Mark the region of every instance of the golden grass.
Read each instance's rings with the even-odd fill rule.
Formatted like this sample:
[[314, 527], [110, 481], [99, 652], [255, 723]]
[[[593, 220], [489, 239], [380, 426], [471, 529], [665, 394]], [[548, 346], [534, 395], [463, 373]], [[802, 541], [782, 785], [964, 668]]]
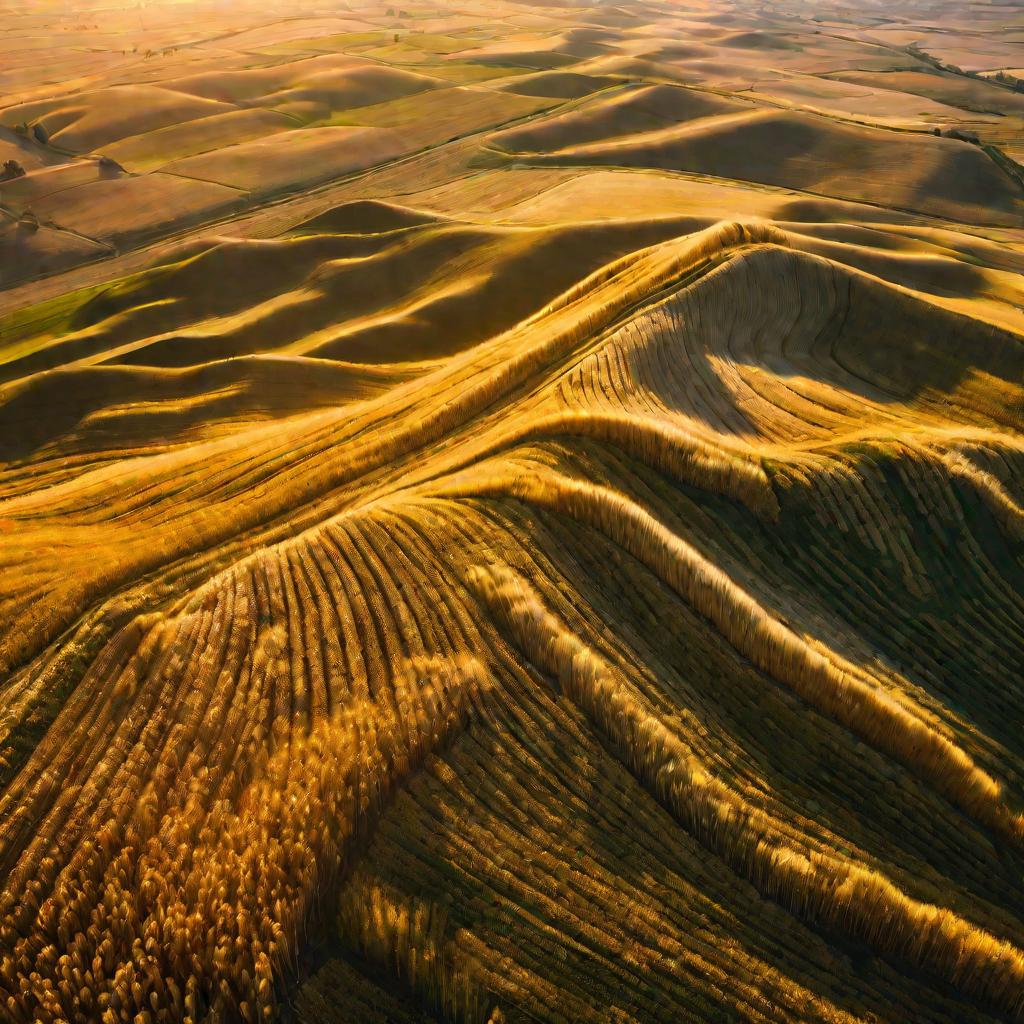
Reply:
[[[966, 142], [839, 124], [826, 117], [756, 108], [651, 130], [631, 130], [597, 142], [544, 145], [533, 159], [540, 163], [680, 169], [701, 174], [797, 189], [831, 197], [856, 200], [960, 220], [985, 219], [994, 224], [1018, 224], [1021, 217], [1019, 191], [982, 151]], [[859, 174], [849, 175], [847, 167], [859, 167]]]
[[562, 689], [612, 741], [619, 755], [683, 824], [768, 895], [798, 914], [861, 939], [880, 952], [900, 956], [1016, 1016], [1024, 1009], [1024, 952], [943, 909], [910, 899], [879, 872], [808, 847], [799, 850], [780, 840], [778, 826], [707, 772], [691, 750], [636, 698], [627, 681], [551, 615], [529, 585], [506, 568], [472, 570], [469, 581], [514, 634], [526, 654], [557, 678]]
[[[28, 171], [0, 183], [0, 1020], [29, 1024], [342, 1024], [592, 1024], [740, 1020], [754, 1024], [979, 1024], [1024, 1020], [1024, 689], [1024, 223], [1011, 142], [1020, 104], [1010, 84], [935, 68], [942, 54], [1007, 53], [1024, 24], [1006, 5], [972, 7], [970, 47], [956, 41], [963, 15], [932, 9], [934, 58], [904, 49], [926, 26], [794, 7], [783, 21], [720, 6], [529, 6], [494, 0], [443, 12], [420, 1], [327, 13], [191, 0], [136, 10], [89, 4], [80, 26], [11, 8], [0, 50], [0, 150]], [[977, 144], [927, 130], [940, 114], [948, 130], [988, 132]]]
[[420, 900], [407, 901], [397, 898], [383, 887], [358, 873], [347, 882], [339, 901], [339, 932], [343, 939], [365, 959], [395, 974], [430, 1008], [454, 1024], [499, 1024], [504, 1020], [500, 1010], [482, 989], [471, 968], [462, 962], [456, 947], [447, 936], [447, 916], [443, 907]]
[[[275, 982], [292, 969], [303, 932], [318, 900], [333, 888], [350, 843], [380, 811], [394, 785], [456, 730], [481, 684], [479, 667], [410, 665], [410, 681], [396, 680], [392, 706], [357, 702], [317, 724], [307, 735], [293, 736], [281, 718], [272, 721], [273, 753], [217, 779], [220, 798], [209, 802], [210, 768], [179, 774], [166, 793], [149, 783], [116, 825], [79, 850], [47, 900], [8, 908], [2, 934], [11, 951], [1, 966], [6, 983], [14, 984], [19, 963], [32, 961], [31, 984], [6, 1003], [14, 1019], [57, 1019], [70, 1008], [108, 1020], [131, 1019], [141, 1012], [161, 1021], [237, 1014], [246, 1020], [273, 1019]], [[259, 639], [250, 671], [272, 677], [284, 671], [286, 634], [270, 630]], [[114, 706], [134, 699], [143, 681], [131, 663], [110, 694]], [[160, 632], [139, 648], [135, 665], [150, 663]], [[146, 949], [146, 968], [134, 962], [134, 950]], [[89, 970], [92, 984], [83, 993], [78, 979]]]
[[719, 629], [723, 636], [765, 673], [793, 688], [802, 698], [832, 716], [867, 741], [909, 765], [967, 811], [1019, 843], [1024, 836], [1024, 820], [1005, 806], [1001, 786], [919, 711], [887, 692], [886, 684], [795, 633], [705, 557], [620, 493], [539, 470], [527, 473], [483, 475], [479, 481], [452, 487], [446, 494], [510, 495], [556, 511], [600, 529], [654, 572]]

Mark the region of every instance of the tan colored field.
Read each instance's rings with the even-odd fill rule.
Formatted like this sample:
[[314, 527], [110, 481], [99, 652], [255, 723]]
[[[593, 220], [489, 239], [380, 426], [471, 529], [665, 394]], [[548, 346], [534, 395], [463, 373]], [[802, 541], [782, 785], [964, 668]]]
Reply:
[[403, 152], [402, 140], [396, 133], [374, 128], [326, 127], [281, 135], [275, 134], [261, 140], [238, 144], [220, 150], [174, 162], [163, 168], [168, 173], [180, 177], [226, 185], [258, 196], [329, 181], [346, 173], [382, 162]]
[[276, 110], [233, 110], [125, 139], [106, 148], [104, 154], [130, 172], [142, 172], [159, 169], [174, 161], [265, 138], [273, 134], [295, 128], [295, 121], [286, 113]]
[[149, 0], [139, 5], [0, 0], [0, 762], [0, 1021], [16, 1024], [675, 1024], [985, 1024], [1024, 1021], [1024, 174], [1023, 14], [1002, 4], [749, 5], [717, 0], [570, 5], [492, 0], [298, 4], [284, 12], [245, 0]]
[[[967, 142], [917, 133], [901, 133], [841, 124], [824, 117], [766, 109], [739, 111], [680, 119], [669, 126], [640, 130], [645, 115], [638, 110], [623, 133], [610, 124], [584, 123], [585, 111], [568, 116], [565, 124], [545, 124], [530, 131], [514, 130], [493, 137], [498, 148], [517, 154], [525, 152], [538, 162], [551, 161], [575, 166], [606, 165], [685, 171], [721, 178], [767, 184], [835, 198], [855, 200], [959, 220], [1018, 225], [1024, 212], [1020, 185], [979, 148]], [[595, 134], [609, 133], [598, 141], [574, 142], [578, 138], [587, 139], [592, 126]]]

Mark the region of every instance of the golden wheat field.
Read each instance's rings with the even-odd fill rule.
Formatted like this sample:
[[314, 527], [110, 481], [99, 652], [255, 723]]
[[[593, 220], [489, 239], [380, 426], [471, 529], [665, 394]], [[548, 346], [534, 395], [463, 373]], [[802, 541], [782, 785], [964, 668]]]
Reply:
[[243, 0], [0, 0], [0, 962], [2, 1024], [669, 1024], [986, 1024], [1024, 1021], [1024, 165], [1024, 7], [995, 0], [822, 0], [314, 0], [278, 6]]

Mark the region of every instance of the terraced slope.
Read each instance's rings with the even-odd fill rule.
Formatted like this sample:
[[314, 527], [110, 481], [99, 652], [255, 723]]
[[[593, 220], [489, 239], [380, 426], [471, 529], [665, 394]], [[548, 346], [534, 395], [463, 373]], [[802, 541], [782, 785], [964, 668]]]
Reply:
[[[970, 142], [770, 105], [768, 89], [725, 88], [716, 64], [769, 80], [846, 81], [925, 59], [875, 38], [878, 25], [799, 21], [745, 8], [645, 4], [577, 10], [504, 4], [466, 10], [348, 8], [275, 22], [215, 5], [196, 45], [163, 54], [172, 67], [107, 68], [56, 97], [25, 77], [18, 102], [82, 145], [115, 129], [142, 169], [59, 159], [55, 146], [12, 132], [39, 163], [12, 184], [26, 194], [49, 174], [85, 175], [66, 191], [146, 188], [163, 204], [165, 178], [245, 192], [221, 224], [135, 238], [97, 262], [36, 279], [12, 272], [0, 315], [0, 1017], [16, 1022], [160, 1024], [286, 1020], [304, 1024], [720, 1021], [969, 1024], [1024, 1020], [1024, 231], [1011, 159]], [[257, 113], [266, 133], [195, 151], [206, 103]], [[104, 119], [105, 77], [135, 77], [123, 124]], [[330, 139], [391, 139], [373, 170], [359, 147], [320, 143]], [[239, 176], [234, 186], [206, 183], [195, 160]], [[336, 123], [274, 129], [274, 114]], [[195, 118], [167, 125], [168, 94]], [[150, 172], [166, 141], [179, 169]], [[746, 164], [689, 167], [680, 153]], [[338, 103], [362, 112], [340, 124]]]

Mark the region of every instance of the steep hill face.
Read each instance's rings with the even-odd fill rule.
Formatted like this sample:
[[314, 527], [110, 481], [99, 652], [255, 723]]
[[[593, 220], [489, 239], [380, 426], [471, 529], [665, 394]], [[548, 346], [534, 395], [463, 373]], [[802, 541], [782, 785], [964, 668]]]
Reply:
[[[227, 221], [141, 242], [56, 276], [10, 275], [0, 322], [0, 1016], [15, 1022], [249, 1022], [449, 1024], [706, 1021], [974, 1024], [1024, 1020], [1024, 244], [1016, 166], [1000, 149], [828, 114], [829, 88], [806, 110], [766, 102], [770, 83], [855, 81], [913, 65], [940, 94], [944, 76], [884, 27], [780, 18], [745, 8], [635, 4], [579, 10], [503, 3], [456, 13], [420, 4], [403, 11], [358, 6], [281, 21], [210, 7], [202, 41], [175, 51], [176, 19], [153, 14], [169, 66], [112, 64], [56, 96], [25, 67], [13, 117], [33, 112], [69, 145], [115, 138], [152, 161], [173, 127], [243, 109], [311, 123], [180, 157], [259, 178]], [[358, 146], [328, 155], [341, 176], [310, 189], [325, 134], [389, 132], [379, 167]], [[157, 190], [185, 172], [120, 169], [114, 183]], [[20, 146], [44, 148], [22, 196], [64, 157], [15, 131]], [[107, 194], [102, 168], [72, 164], [96, 195]], [[997, 106], [1006, 86], [970, 79]], [[267, 197], [269, 173], [296, 186]]]
[[[379, 394], [330, 392], [338, 363], [298, 360], [325, 409], [148, 454], [182, 405], [210, 412], [208, 393], [246, 381], [230, 409], [285, 391], [282, 369], [250, 357], [191, 371], [52, 370], [34, 376], [7, 403], [66, 406], [81, 390], [96, 396], [77, 431], [78, 469], [38, 466], [50, 486], [30, 488], [24, 466], [4, 503], [6, 571], [23, 584], [5, 597], [5, 930], [17, 970], [59, 1001], [65, 973], [92, 971], [95, 998], [119, 992], [135, 948], [150, 947], [136, 1002], [238, 1008], [296, 958], [320, 892], [341, 888], [340, 931], [358, 954], [449, 998], [595, 1020], [625, 991], [639, 1020], [717, 1000], [757, 1019], [862, 1017], [897, 999], [927, 1020], [1015, 1012], [1023, 978], [1014, 873], [1021, 862], [1019, 688], [1005, 684], [1021, 664], [1022, 444], [1018, 433], [1024, 353], [1019, 337], [930, 305], [925, 298], [793, 247], [778, 229], [727, 224], [645, 247], [600, 268], [529, 319], [410, 378], [378, 376]], [[128, 463], [108, 446], [133, 433], [142, 450]], [[952, 336], [973, 354], [969, 372], [951, 349]], [[637, 961], [632, 977], [620, 956], [627, 935]], [[544, 941], [574, 952], [569, 959], [542, 955]], [[439, 947], [423, 968], [414, 951]]]

